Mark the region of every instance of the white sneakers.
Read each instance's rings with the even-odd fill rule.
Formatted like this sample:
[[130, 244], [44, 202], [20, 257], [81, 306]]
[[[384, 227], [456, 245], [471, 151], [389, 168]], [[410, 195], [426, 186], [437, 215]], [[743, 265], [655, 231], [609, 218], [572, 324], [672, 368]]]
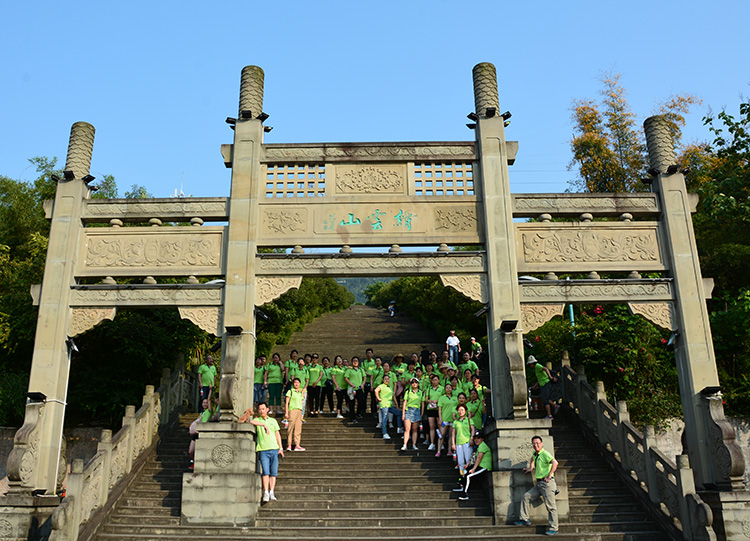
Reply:
[[428, 448], [429, 451], [434, 451], [435, 449], [435, 444], [433, 443], [434, 444], [430, 444]]
[[401, 451], [406, 451], [407, 449], [407, 445], [403, 445], [401, 448]]
[[382, 428], [382, 423], [378, 423], [376, 426], [377, 429]]
[[383, 434], [383, 439], [386, 440], [390, 440], [391, 438], [387, 433], [385, 434]]
[[400, 427], [397, 429], [397, 433], [399, 434], [403, 434], [404, 432], [404, 428]]
[[261, 502], [266, 503], [270, 501], [270, 493], [267, 491], [265, 491]]

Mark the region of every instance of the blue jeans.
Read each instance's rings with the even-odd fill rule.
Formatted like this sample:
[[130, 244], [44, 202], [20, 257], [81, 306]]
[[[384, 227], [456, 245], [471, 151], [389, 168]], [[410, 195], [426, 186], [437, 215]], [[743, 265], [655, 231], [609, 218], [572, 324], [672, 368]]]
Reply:
[[449, 354], [449, 358], [456, 366], [459, 364], [458, 359], [458, 355], [459, 351], [458, 346], [449, 346], [448, 348]]
[[393, 414], [397, 422], [397, 427], [402, 427], [402, 417], [401, 419], [402, 412], [398, 408], [392, 407], [384, 407], [379, 409], [379, 420], [381, 424], [382, 430], [382, 434], [387, 434], [388, 420], [388, 415], [389, 413]]
[[263, 383], [254, 383], [254, 402], [264, 402], [265, 400], [266, 390]]
[[262, 475], [269, 475], [277, 478], [279, 458], [278, 457], [279, 449], [273, 449], [271, 450], [259, 451], [259, 456], [261, 465]]

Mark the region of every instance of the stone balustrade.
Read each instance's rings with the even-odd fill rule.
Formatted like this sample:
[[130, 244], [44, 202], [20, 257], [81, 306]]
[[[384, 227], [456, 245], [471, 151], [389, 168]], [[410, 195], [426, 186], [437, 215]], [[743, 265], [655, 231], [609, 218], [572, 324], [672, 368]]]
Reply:
[[86, 463], [79, 459], [73, 461], [67, 480], [66, 494], [61, 503], [52, 514], [52, 531], [49, 541], [74, 541], [78, 539], [80, 529], [88, 523], [98, 510], [103, 508], [119, 483], [128, 477], [140, 457], [149, 452], [158, 439], [160, 428], [167, 426], [185, 402], [190, 409], [197, 403], [198, 389], [197, 381], [181, 368], [171, 373], [165, 368], [159, 389], [154, 390], [154, 386], [148, 385], [140, 407], [137, 411], [134, 405], [127, 405], [121, 428], [113, 437], [111, 430], [103, 430], [96, 454]]
[[607, 401], [603, 383], [598, 381], [593, 388], [588, 382], [582, 366], [572, 370], [568, 356], [564, 351], [562, 362], [562, 387], [564, 404], [597, 439], [603, 449], [623, 471], [626, 477], [632, 480], [631, 486], [640, 487], [644, 495], [659, 511], [665, 523], [676, 530], [687, 540], [717, 539], [712, 527], [713, 517], [711, 509], [696, 492], [693, 474], [687, 455], [678, 455], [675, 462], [657, 448], [654, 427], [646, 425], [642, 432], [631, 424], [625, 401], [618, 401], [615, 407]]

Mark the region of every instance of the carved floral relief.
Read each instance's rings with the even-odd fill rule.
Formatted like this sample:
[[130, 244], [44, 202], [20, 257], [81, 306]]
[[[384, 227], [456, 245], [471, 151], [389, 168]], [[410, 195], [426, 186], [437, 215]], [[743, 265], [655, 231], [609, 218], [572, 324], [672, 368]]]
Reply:
[[471, 209], [436, 209], [436, 230], [459, 231], [476, 231], [478, 226], [478, 219], [475, 211]]
[[297, 277], [258, 277], [256, 280], [256, 296], [255, 305], [260, 306], [272, 301], [291, 289], [300, 287], [302, 276]]
[[117, 267], [126, 268], [183, 266], [218, 267], [221, 253], [221, 235], [192, 235], [180, 232], [180, 235], [165, 235], [89, 236], [84, 267], [91, 268], [101, 267], [106, 268]]
[[554, 317], [563, 314], [564, 303], [556, 303], [552, 304], [521, 304], [522, 328], [524, 332], [529, 332], [539, 328]]
[[473, 274], [445, 275], [441, 274], [440, 277], [442, 284], [447, 287], [451, 287], [471, 299], [484, 303], [490, 302], [487, 290], [486, 277], [484, 274]]
[[659, 262], [659, 254], [655, 231], [611, 231], [551, 230], [549, 231], [539, 231], [521, 232], [524, 257], [526, 263], [561, 263], [610, 262]]
[[373, 166], [365, 166], [337, 173], [336, 178], [336, 191], [343, 194], [352, 193], [361, 193], [365, 194], [374, 193], [402, 193], [404, 184], [404, 175], [397, 170], [385, 169]]
[[177, 308], [182, 319], [187, 319], [203, 330], [216, 336], [220, 336], [219, 323], [221, 320], [222, 308], [217, 306], [207, 307], [181, 307]]
[[87, 331], [94, 327], [106, 319], [113, 320], [116, 314], [116, 307], [110, 308], [73, 308], [72, 310], [69, 335], [74, 337]]
[[675, 330], [676, 326], [675, 319], [671, 302], [630, 302], [628, 305], [632, 313], [640, 315], [657, 325], [668, 330]]
[[296, 232], [303, 232], [307, 230], [307, 209], [296, 209], [294, 210], [283, 210], [277, 211], [269, 210], [265, 210], [263, 219], [267, 231], [278, 234], [288, 234]]

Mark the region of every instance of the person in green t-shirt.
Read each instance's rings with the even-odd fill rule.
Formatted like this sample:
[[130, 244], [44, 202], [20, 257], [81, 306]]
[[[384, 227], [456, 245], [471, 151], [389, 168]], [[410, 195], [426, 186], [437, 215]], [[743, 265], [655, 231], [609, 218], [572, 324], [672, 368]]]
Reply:
[[368, 374], [369, 378], [368, 379], [371, 391], [371, 412], [379, 415], [379, 408], [378, 401], [374, 393], [374, 389], [382, 383], [384, 372], [382, 365], [382, 359], [379, 357], [374, 357], [373, 364]]
[[[288, 419], [287, 446], [287, 450], [291, 451], [294, 444], [294, 451], [306, 451], [300, 444], [301, 438], [302, 418], [305, 396], [301, 388], [301, 380], [295, 376], [292, 381], [293, 387], [286, 393], [285, 418]], [[301, 358], [300, 362], [305, 362]]]
[[336, 396], [337, 405], [336, 406], [336, 419], [343, 419], [342, 408], [346, 395], [346, 390], [347, 388], [345, 378], [345, 370], [343, 366], [343, 360], [340, 355], [336, 355], [334, 359], [334, 364], [331, 370], [331, 373], [334, 385], [334, 389]]
[[210, 401], [214, 386], [215, 381], [217, 374], [217, 372], [212, 355], [207, 355], [203, 364], [197, 370], [200, 382], [201, 388], [200, 404], [199, 413], [203, 411], [202, 403], [204, 398]]
[[458, 403], [457, 397], [453, 396], [453, 389], [449, 382], [444, 388], [444, 394], [438, 399], [438, 423], [440, 434], [439, 438], [442, 440], [438, 443], [436, 458], [440, 458], [443, 441], [448, 449], [448, 456], [452, 457], [453, 454], [446, 436], [450, 436], [450, 432], [452, 428], [453, 414]]
[[269, 415], [274, 416], [273, 407], [277, 408], [276, 412], [281, 414], [281, 400], [283, 384], [284, 370], [279, 353], [274, 353], [271, 358], [271, 362], [266, 366], [266, 370], [264, 375], [269, 397]]
[[483, 425], [484, 401], [479, 398], [477, 390], [472, 388], [470, 392], [470, 399], [467, 405], [468, 410], [471, 421], [476, 431], [480, 431]]
[[424, 406], [422, 393], [419, 389], [419, 380], [415, 377], [409, 381], [410, 387], [404, 393], [402, 409], [402, 420], [404, 424], [404, 435], [402, 451], [406, 451], [410, 435], [411, 437], [413, 450], [418, 450], [417, 441], [419, 426], [422, 416], [422, 411]]
[[527, 361], [527, 365], [533, 369], [541, 392], [541, 400], [545, 407], [547, 412], [547, 419], [553, 419], [553, 415], [557, 413], [559, 407], [551, 398], [552, 386], [550, 382], [557, 382], [558, 380], [549, 369], [537, 361], [533, 355], [529, 355]]
[[382, 378], [383, 381], [374, 389], [374, 394], [378, 400], [379, 408], [379, 422], [376, 428], [382, 428], [383, 439], [387, 440], [391, 439], [387, 431], [389, 414], [393, 415], [397, 422], [399, 429], [402, 425], [401, 413], [397, 408], [393, 406], [393, 390], [390, 384], [390, 374], [385, 374]]
[[253, 399], [256, 410], [258, 402], [265, 402], [265, 397], [267, 385], [265, 382], [265, 374], [266, 370], [263, 357], [259, 357], [255, 359], [254, 374], [254, 385], [253, 392], [254, 394]]
[[366, 400], [364, 388], [365, 378], [365, 372], [360, 368], [359, 357], [353, 356], [351, 360], [351, 367], [345, 373], [345, 380], [349, 387], [353, 389], [353, 397], [349, 401], [349, 405], [351, 420], [353, 424], [357, 424], [359, 418], [363, 417], [366, 407]]
[[472, 374], [478, 374], [479, 370], [478, 366], [475, 361], [472, 360], [468, 351], [463, 353], [462, 363], [458, 366], [459, 374], [464, 374], [464, 371], [467, 369], [471, 370]]
[[529, 518], [529, 511], [531, 499], [542, 498], [548, 512], [549, 528], [545, 534], [554, 535], [558, 530], [558, 518], [555, 497], [557, 488], [554, 476], [558, 463], [550, 453], [543, 449], [543, 439], [539, 436], [533, 436], [532, 441], [534, 452], [527, 468], [522, 469], [526, 473], [533, 473], [537, 483], [523, 495], [519, 515], [519, 520], [514, 524], [525, 526], [531, 525]]
[[277, 500], [274, 493], [278, 471], [279, 457], [284, 457], [279, 426], [275, 419], [269, 416], [269, 412], [267, 404], [261, 401], [257, 406], [258, 416], [250, 421], [256, 428], [257, 443], [256, 449], [261, 465], [262, 482], [264, 493], [262, 501], [265, 502]]
[[284, 390], [285, 392], [292, 388], [292, 380], [293, 378], [290, 373], [291, 370], [297, 367], [298, 363], [298, 351], [294, 348], [290, 353], [290, 357], [284, 364], [285, 371], [284, 380], [286, 384]]
[[334, 388], [332, 372], [332, 368], [330, 360], [326, 355], [322, 359], [322, 375], [321, 379], [322, 385], [321, 394], [320, 411], [321, 415], [327, 399], [328, 400], [329, 410], [331, 413], [335, 412], [334, 399]]
[[[467, 406], [463, 403], [459, 403], [457, 407], [451, 437], [451, 448], [456, 453], [460, 476], [465, 475], [467, 465], [471, 456], [471, 441], [473, 437], [474, 428], [469, 419]], [[466, 397], [462, 392], [459, 398]]]
[[444, 391], [440, 384], [440, 377], [436, 374], [431, 374], [430, 380], [430, 386], [423, 390], [423, 396], [425, 404], [425, 415], [427, 422], [425, 429], [427, 431], [429, 444], [428, 450], [433, 452], [436, 448], [436, 444], [439, 443], [437, 433], [439, 425], [438, 418], [439, 414], [438, 409], [438, 402]]
[[474, 441], [477, 446], [477, 454], [473, 465], [468, 471], [466, 475], [461, 479], [462, 487], [453, 490], [456, 492], [462, 492], [458, 500], [469, 500], [468, 493], [472, 481], [478, 481], [487, 476], [492, 470], [492, 454], [490, 449], [484, 440], [484, 435], [480, 432], [476, 432], [473, 437]]
[[317, 417], [320, 411], [321, 407], [320, 403], [321, 399], [322, 383], [323, 372], [322, 365], [319, 364], [319, 357], [317, 353], [313, 353], [311, 356], [311, 362], [308, 368], [309, 380], [307, 391], [308, 396], [307, 399], [308, 410], [311, 417]]

